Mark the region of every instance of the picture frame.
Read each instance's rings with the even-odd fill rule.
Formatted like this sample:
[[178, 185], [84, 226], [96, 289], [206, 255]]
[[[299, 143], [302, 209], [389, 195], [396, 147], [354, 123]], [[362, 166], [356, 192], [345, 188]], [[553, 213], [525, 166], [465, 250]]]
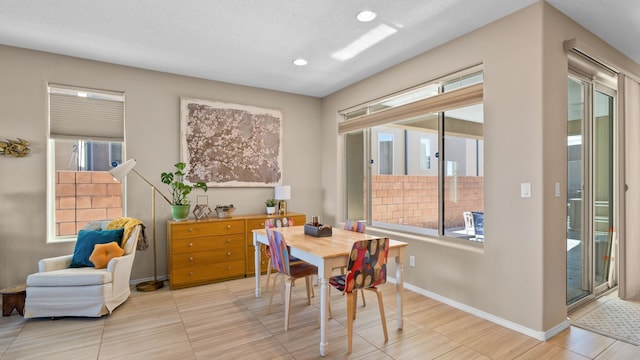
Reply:
[[187, 164], [185, 180], [190, 183], [203, 182], [212, 187], [269, 187], [282, 184], [282, 111], [254, 106], [190, 98], [180, 97], [180, 159]]

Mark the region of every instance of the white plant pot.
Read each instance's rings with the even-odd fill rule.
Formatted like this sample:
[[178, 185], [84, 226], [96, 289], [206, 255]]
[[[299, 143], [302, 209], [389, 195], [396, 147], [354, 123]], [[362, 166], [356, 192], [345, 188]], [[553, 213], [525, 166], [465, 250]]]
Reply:
[[275, 209], [277, 208], [273, 207], [267, 207], [266, 210], [267, 208], [267, 213], [268, 215], [272, 215], [275, 214]]

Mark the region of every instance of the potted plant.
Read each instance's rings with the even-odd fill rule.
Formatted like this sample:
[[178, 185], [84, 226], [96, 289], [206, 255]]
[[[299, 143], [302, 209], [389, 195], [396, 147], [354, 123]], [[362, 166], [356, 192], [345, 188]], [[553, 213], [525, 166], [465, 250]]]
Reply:
[[265, 204], [267, 208], [267, 213], [268, 215], [272, 215], [275, 214], [275, 207], [277, 203], [277, 200], [272, 198], [265, 200]]
[[199, 182], [192, 184], [185, 184], [183, 180], [185, 174], [184, 171], [186, 165], [183, 161], [175, 164], [176, 172], [163, 172], [161, 175], [161, 179], [162, 183], [169, 185], [172, 198], [172, 216], [174, 220], [182, 220], [187, 218], [190, 210], [190, 201], [188, 197], [193, 188], [199, 188], [207, 192], [207, 185], [203, 182]]

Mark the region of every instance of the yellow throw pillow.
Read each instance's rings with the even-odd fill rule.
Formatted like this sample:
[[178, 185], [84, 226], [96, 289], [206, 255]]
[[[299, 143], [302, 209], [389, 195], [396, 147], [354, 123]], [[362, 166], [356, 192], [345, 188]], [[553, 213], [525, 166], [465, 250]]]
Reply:
[[95, 265], [93, 266], [97, 269], [106, 268], [107, 265], [112, 258], [121, 256], [124, 254], [124, 250], [115, 242], [111, 242], [106, 244], [96, 244], [92, 253], [88, 259]]

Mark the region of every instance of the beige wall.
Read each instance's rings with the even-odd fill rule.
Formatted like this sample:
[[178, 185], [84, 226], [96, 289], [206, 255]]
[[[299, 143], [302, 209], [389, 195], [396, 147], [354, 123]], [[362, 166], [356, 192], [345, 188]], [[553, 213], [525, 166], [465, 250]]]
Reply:
[[[345, 179], [343, 138], [337, 135], [338, 111], [469, 66], [483, 63], [485, 78], [485, 243], [483, 248], [456, 246], [438, 239], [421, 239], [395, 233], [391, 237], [409, 242], [409, 254], [416, 256], [416, 267], [405, 266], [405, 279], [410, 286], [533, 336], [543, 338], [565, 322], [566, 195], [553, 196], [553, 185], [566, 183], [566, 85], [567, 63], [562, 41], [577, 37], [612, 60], [640, 74], [638, 66], [545, 3], [539, 3], [333, 94], [321, 100], [313, 98], [189, 78], [0, 46], [0, 119], [3, 137], [20, 137], [33, 141], [32, 154], [23, 159], [1, 158], [0, 166], [0, 287], [23, 281], [26, 274], [35, 271], [38, 258], [70, 252], [72, 244], [45, 245], [46, 82], [53, 82], [125, 91], [127, 95], [127, 156], [138, 159], [140, 173], [154, 179], [178, 160], [178, 97], [186, 96], [278, 108], [285, 113], [284, 182], [292, 185], [291, 210], [320, 215], [323, 222], [336, 224], [345, 218]], [[234, 189], [209, 190], [210, 204], [234, 202], [242, 215], [262, 211], [262, 200], [272, 193], [271, 189]], [[150, 222], [149, 189], [140, 181], [133, 179], [128, 183], [129, 214]], [[132, 279], [152, 276], [151, 251], [137, 255]], [[164, 249], [166, 236], [163, 221], [169, 218], [169, 207], [159, 201], [159, 248]], [[522, 182], [532, 183], [532, 198], [525, 199], [518, 196]], [[166, 274], [165, 254], [159, 251], [159, 274]]]
[[[0, 265], [0, 288], [24, 282], [27, 274], [37, 271], [38, 259], [72, 252], [74, 243], [46, 244], [46, 169], [47, 101], [46, 85], [50, 82], [126, 92], [126, 157], [138, 160], [136, 170], [156, 184], [163, 193], [168, 194], [168, 190], [160, 181], [160, 172], [171, 170], [179, 158], [179, 98], [182, 96], [280, 109], [284, 117], [284, 130], [283, 182], [292, 186], [292, 198], [289, 202], [290, 211], [321, 214], [321, 199], [320, 166], [309, 159], [321, 157], [322, 151], [319, 136], [312, 136], [320, 131], [321, 100], [316, 98], [161, 73], [4, 46], [0, 46], [0, 138], [24, 138], [31, 142], [32, 154], [23, 158], [0, 157]], [[210, 188], [207, 193], [210, 205], [234, 203], [238, 214], [264, 213], [264, 199], [273, 197], [273, 188]], [[128, 178], [128, 215], [139, 218], [147, 225], [147, 232], [151, 241], [150, 187], [135, 176]], [[170, 207], [158, 196], [157, 202], [158, 275], [166, 276], [166, 222], [170, 217]], [[153, 276], [153, 251], [137, 252], [131, 279], [145, 279]]]
[[[423, 239], [392, 233], [393, 238], [404, 240], [410, 243], [408, 253], [416, 258], [416, 267], [405, 266], [405, 280], [425, 293], [436, 295], [457, 306], [469, 310], [536, 337], [543, 338], [553, 334], [558, 327], [566, 326], [566, 194], [554, 197], [554, 183], [566, 184], [566, 167], [567, 61], [562, 42], [577, 36], [594, 47], [606, 49], [609, 57], [630, 67], [634, 64], [543, 1], [331, 95], [323, 100], [324, 208], [326, 213], [335, 215], [334, 221], [342, 220], [344, 211], [343, 160], [343, 139], [337, 135], [338, 111], [401, 89], [480, 63], [484, 63], [485, 215], [485, 248], [455, 246], [438, 239]], [[532, 183], [532, 198], [520, 198], [520, 183]]]

